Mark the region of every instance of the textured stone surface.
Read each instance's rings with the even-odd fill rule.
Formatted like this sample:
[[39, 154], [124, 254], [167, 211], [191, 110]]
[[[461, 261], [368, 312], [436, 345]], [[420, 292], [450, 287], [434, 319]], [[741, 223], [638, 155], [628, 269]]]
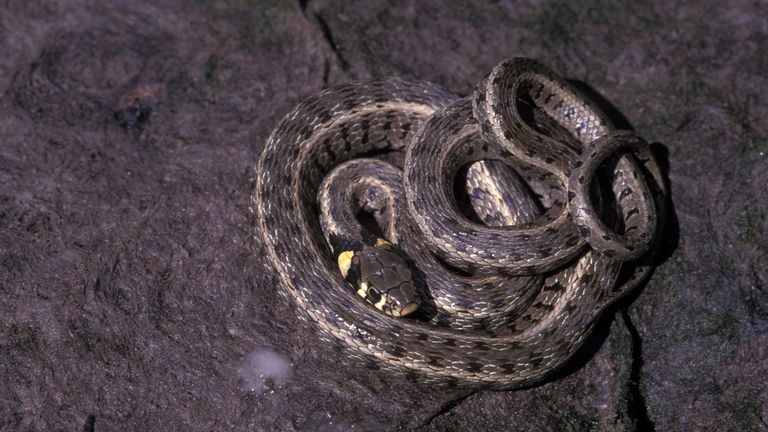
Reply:
[[[0, 7], [0, 404], [0, 430], [393, 430], [415, 428], [422, 430], [768, 430], [768, 255], [766, 182], [768, 178], [768, 6], [750, 1], [646, 2], [458, 2], [188, 1], [163, 2], [11, 1]], [[326, 86], [358, 78], [395, 74], [432, 80], [465, 94], [498, 60], [517, 55], [535, 57], [588, 86], [616, 107], [616, 114], [653, 143], [668, 165], [676, 216], [668, 233], [664, 261], [647, 286], [609, 313], [577, 359], [549, 382], [522, 391], [466, 393], [419, 387], [376, 373], [343, 367], [297, 323], [249, 237], [246, 184], [264, 141], [280, 117], [302, 98]], [[261, 395], [241, 391], [238, 375], [241, 359], [256, 347], [266, 347], [291, 359], [294, 374], [286, 385]]]

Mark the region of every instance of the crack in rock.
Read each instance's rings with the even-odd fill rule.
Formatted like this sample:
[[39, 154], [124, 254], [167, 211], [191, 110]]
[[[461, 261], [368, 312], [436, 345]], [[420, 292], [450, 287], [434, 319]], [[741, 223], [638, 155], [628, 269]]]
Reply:
[[[308, 4], [308, 0], [299, 0], [299, 6], [302, 13], [310, 22], [316, 25], [322, 39], [329, 47], [338, 66], [343, 71], [348, 71], [350, 65], [342, 53], [340, 48], [328, 23], [323, 16], [309, 8]], [[328, 82], [331, 66], [331, 60], [326, 56], [325, 63], [323, 69], [323, 82], [327, 88]]]

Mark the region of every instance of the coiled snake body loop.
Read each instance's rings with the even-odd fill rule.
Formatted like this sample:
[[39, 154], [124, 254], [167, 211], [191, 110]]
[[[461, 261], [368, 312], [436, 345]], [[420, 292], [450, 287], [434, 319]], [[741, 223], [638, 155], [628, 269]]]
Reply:
[[[666, 190], [659, 170], [644, 141], [631, 132], [616, 130], [600, 109], [563, 79], [532, 59], [513, 59], [496, 66], [480, 83], [471, 97], [461, 99], [433, 83], [395, 78], [350, 83], [327, 89], [305, 100], [284, 117], [267, 142], [254, 173], [251, 201], [256, 239], [282, 283], [282, 290], [297, 306], [300, 318], [325, 340], [365, 367], [390, 371], [423, 383], [504, 389], [533, 384], [567, 361], [578, 350], [604, 308], [637, 284], [650, 270], [649, 250], [653, 245]], [[383, 232], [411, 261], [413, 279], [423, 301], [414, 318], [392, 318], [363, 302], [345, 282], [337, 267], [337, 244], [360, 246], [367, 237], [354, 217], [359, 209], [372, 212]], [[358, 159], [384, 154], [406, 154], [401, 170], [380, 160]], [[457, 174], [464, 179], [465, 206], [456, 194]], [[338, 199], [356, 203], [339, 209], [333, 202]], [[623, 266], [627, 276], [616, 284]]]

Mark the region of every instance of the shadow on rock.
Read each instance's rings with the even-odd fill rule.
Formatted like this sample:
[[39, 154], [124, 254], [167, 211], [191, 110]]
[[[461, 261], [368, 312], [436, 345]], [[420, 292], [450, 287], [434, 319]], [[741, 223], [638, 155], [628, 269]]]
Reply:
[[[651, 431], [656, 429], [648, 414], [645, 400], [639, 385], [643, 367], [642, 348], [642, 338], [632, 322], [627, 309], [642, 292], [655, 271], [653, 269], [649, 275], [625, 296], [606, 308], [590, 336], [569, 362], [549, 377], [543, 382], [552, 382], [563, 378], [583, 368], [599, 351], [611, 332], [611, 325], [618, 311], [622, 321], [618, 324], [626, 329], [624, 338], [628, 344], [628, 350], [622, 353], [628, 356], [628, 369], [623, 386], [620, 416], [636, 430]], [[672, 200], [668, 174], [670, 167], [668, 150], [662, 143], [650, 143], [651, 151], [655, 158], [661, 172], [666, 193], [660, 206], [659, 224], [660, 230], [657, 234], [656, 244], [648, 254], [655, 268], [668, 260], [677, 248], [679, 241], [679, 225]], [[577, 88], [596, 104], [609, 118], [617, 128], [631, 130], [635, 129], [626, 117], [610, 102], [587, 84], [576, 80], [568, 81]]]

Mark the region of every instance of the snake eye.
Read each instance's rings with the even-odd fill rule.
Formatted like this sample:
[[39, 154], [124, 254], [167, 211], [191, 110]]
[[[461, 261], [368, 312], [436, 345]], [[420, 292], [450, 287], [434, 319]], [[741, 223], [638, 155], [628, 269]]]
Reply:
[[368, 292], [367, 294], [370, 301], [374, 303], [378, 303], [381, 299], [381, 295], [379, 291], [373, 287], [369, 287]]

